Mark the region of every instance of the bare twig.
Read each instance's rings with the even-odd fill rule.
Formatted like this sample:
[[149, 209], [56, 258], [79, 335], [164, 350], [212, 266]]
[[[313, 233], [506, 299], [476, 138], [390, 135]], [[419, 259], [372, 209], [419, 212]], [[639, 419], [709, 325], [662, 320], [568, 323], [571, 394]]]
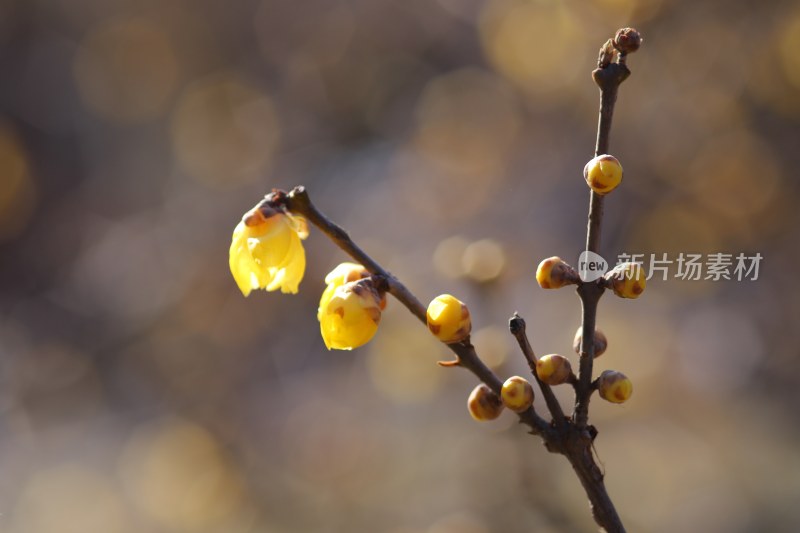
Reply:
[[[588, 425], [588, 407], [593, 389], [591, 385], [594, 355], [594, 335], [596, 324], [597, 305], [604, 291], [603, 281], [582, 283], [577, 290], [582, 306], [582, 340], [580, 348], [579, 370], [573, 421], [580, 429]], [[591, 75], [600, 90], [600, 105], [595, 156], [608, 153], [611, 124], [619, 86], [631, 73], [624, 62], [620, 62], [598, 67]], [[586, 250], [597, 253], [600, 245], [601, 224], [603, 215], [603, 196], [591, 191], [587, 230]]]
[[566, 421], [562, 408], [549, 385], [541, 381], [536, 370], [536, 357], [527, 337], [526, 332], [526, 323], [516, 312], [509, 321], [509, 329], [511, 333], [516, 339], [533, 375], [541, 390], [553, 420], [555, 426], [562, 431], [565, 429]]

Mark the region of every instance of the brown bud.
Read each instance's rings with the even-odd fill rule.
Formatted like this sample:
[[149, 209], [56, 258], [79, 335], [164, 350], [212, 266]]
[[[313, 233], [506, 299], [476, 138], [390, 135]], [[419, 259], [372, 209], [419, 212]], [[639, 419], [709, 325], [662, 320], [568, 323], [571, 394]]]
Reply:
[[614, 47], [622, 54], [627, 54], [635, 52], [640, 47], [642, 40], [640, 33], [635, 28], [623, 28], [618, 30], [613, 40]]
[[543, 260], [538, 266], [536, 274], [537, 281], [542, 288], [549, 289], [560, 288], [567, 285], [580, 283], [580, 279], [578, 273], [568, 264], [559, 257], [555, 256]]
[[562, 355], [554, 354], [550, 354], [542, 357], [536, 362], [536, 372], [538, 377], [543, 383], [554, 386], [562, 384], [568, 381], [572, 375], [571, 365], [568, 359]]
[[534, 392], [532, 387], [527, 380], [519, 376], [514, 376], [507, 379], [504, 383], [501, 390], [501, 398], [506, 407], [518, 413], [524, 412], [532, 405], [534, 398]]
[[[594, 357], [596, 358], [602, 355], [606, 351], [608, 343], [606, 335], [599, 329], [595, 329], [594, 340]], [[582, 340], [582, 327], [579, 327], [576, 332], [573, 343], [573, 348], [576, 353], [580, 355], [580, 347]]]
[[487, 421], [497, 419], [503, 410], [504, 406], [499, 396], [492, 391], [486, 384], [480, 384], [473, 389], [469, 396], [468, 401], [468, 409], [472, 417], [478, 421]]
[[625, 375], [620, 372], [611, 370], [605, 370], [599, 377], [597, 381], [598, 390], [601, 397], [606, 400], [613, 403], [623, 403], [627, 401], [632, 394], [632, 383]]

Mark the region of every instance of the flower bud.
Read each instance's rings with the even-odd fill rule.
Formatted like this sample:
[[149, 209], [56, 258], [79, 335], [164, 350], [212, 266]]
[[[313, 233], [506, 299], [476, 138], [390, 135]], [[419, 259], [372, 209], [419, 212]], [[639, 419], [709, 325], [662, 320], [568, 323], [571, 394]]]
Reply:
[[571, 365], [568, 359], [562, 355], [554, 354], [542, 356], [536, 363], [536, 372], [539, 379], [544, 383], [550, 385], [559, 385], [568, 381], [572, 375]]
[[610, 282], [614, 293], [620, 297], [634, 299], [639, 297], [644, 291], [646, 287], [646, 277], [643, 269], [640, 264], [627, 262], [617, 266], [604, 276]]
[[576, 271], [559, 257], [554, 256], [543, 260], [538, 266], [536, 274], [537, 281], [542, 288], [549, 289], [559, 288], [571, 284], [577, 284], [579, 281], [579, 277]]
[[611, 370], [607, 370], [602, 372], [597, 381], [597, 385], [600, 396], [607, 401], [614, 403], [624, 403], [632, 396], [632, 383], [625, 375], [620, 372]]
[[[596, 358], [602, 355], [606, 351], [608, 343], [606, 335], [599, 329], [595, 329], [594, 338], [594, 357]], [[579, 327], [576, 332], [573, 343], [573, 347], [575, 352], [580, 355], [580, 347], [582, 340], [582, 327]]]
[[510, 409], [518, 413], [524, 412], [532, 405], [534, 398], [534, 392], [530, 383], [522, 377], [518, 376], [514, 376], [507, 379], [504, 383], [501, 390], [501, 398], [504, 405]]
[[367, 278], [343, 284], [335, 289], [327, 302], [323, 299], [318, 315], [320, 322], [320, 328], [323, 339], [328, 349], [350, 350], [366, 344], [376, 333], [381, 316], [381, 296], [375, 288], [371, 279]]
[[599, 155], [591, 160], [585, 165], [583, 173], [585, 179], [590, 188], [596, 193], [600, 195], [604, 195], [610, 192], [618, 186], [622, 180], [623, 176], [623, 170], [619, 161], [614, 157], [610, 155]]
[[641, 44], [642, 40], [641, 34], [635, 28], [623, 28], [618, 30], [613, 40], [613, 44], [616, 49], [623, 54], [633, 53], [633, 52], [637, 51]]
[[445, 343], [450, 344], [461, 342], [469, 336], [471, 329], [471, 320], [469, 311], [466, 305], [451, 295], [445, 294], [437, 297], [429, 304], [426, 315], [428, 328], [438, 339]]
[[473, 389], [469, 396], [468, 401], [468, 409], [472, 417], [478, 421], [487, 421], [496, 419], [501, 413], [504, 407], [500, 398], [485, 384], [480, 384]]

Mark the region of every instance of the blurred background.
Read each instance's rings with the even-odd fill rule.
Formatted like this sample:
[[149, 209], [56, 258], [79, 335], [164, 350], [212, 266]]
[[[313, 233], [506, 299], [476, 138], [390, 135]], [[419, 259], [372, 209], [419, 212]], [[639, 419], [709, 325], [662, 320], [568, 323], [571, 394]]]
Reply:
[[[623, 370], [634, 382], [635, 395], [624, 407], [594, 400], [591, 418], [601, 432], [595, 444], [613, 498], [629, 531], [797, 531], [800, 527], [800, 365], [796, 325], [800, 312], [797, 170], [800, 158], [800, 7], [794, 1], [540, 0], [240, 0], [3, 0], [0, 8], [0, 530], [14, 533], [223, 532], [333, 532], [450, 533], [590, 531], [593, 527], [584, 493], [565, 459], [551, 455], [507, 413], [494, 423], [476, 424], [464, 406], [475, 381], [469, 373], [435, 366], [447, 354], [412, 316], [391, 300], [375, 340], [354, 352], [327, 352], [319, 336], [316, 311], [325, 273], [347, 258], [314, 229], [306, 244], [308, 268], [298, 296], [259, 292], [243, 299], [227, 268], [230, 234], [244, 212], [272, 189], [304, 184], [321, 210], [346, 227], [358, 242], [425, 301], [450, 291], [471, 306], [476, 347], [502, 377], [528, 372], [505, 327], [514, 310], [524, 316], [535, 351], [568, 355], [581, 313], [572, 290], [541, 291], [533, 278], [539, 260], [556, 254], [574, 263], [583, 247], [588, 196], [581, 169], [593, 153], [599, 92], [590, 79], [599, 47], [621, 26], [640, 28], [646, 43], [629, 61], [633, 74], [621, 89], [610, 146], [627, 171], [623, 185], [608, 198], [601, 253], [612, 260], [619, 253], [761, 253], [758, 281], [651, 281], [642, 299], [626, 302], [608, 294], [601, 302], [598, 322], [611, 344], [595, 368]], [[569, 390], [557, 391], [571, 411]]]

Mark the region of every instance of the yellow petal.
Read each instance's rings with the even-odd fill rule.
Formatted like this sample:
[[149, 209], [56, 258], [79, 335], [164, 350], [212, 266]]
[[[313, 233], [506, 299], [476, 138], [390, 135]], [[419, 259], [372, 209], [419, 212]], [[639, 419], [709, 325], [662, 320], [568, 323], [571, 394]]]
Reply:
[[266, 291], [273, 291], [279, 289], [284, 293], [289, 293], [294, 294], [298, 292], [299, 284], [304, 276], [305, 266], [305, 256], [304, 249], [298, 235], [292, 232], [290, 247], [282, 262], [276, 266], [268, 268], [271, 278], [270, 282], [266, 286]]
[[325, 283], [329, 285], [333, 284], [337, 286], [340, 286], [347, 282], [353, 281], [369, 275], [368, 271], [361, 265], [353, 262], [343, 262], [331, 271], [325, 278]]

